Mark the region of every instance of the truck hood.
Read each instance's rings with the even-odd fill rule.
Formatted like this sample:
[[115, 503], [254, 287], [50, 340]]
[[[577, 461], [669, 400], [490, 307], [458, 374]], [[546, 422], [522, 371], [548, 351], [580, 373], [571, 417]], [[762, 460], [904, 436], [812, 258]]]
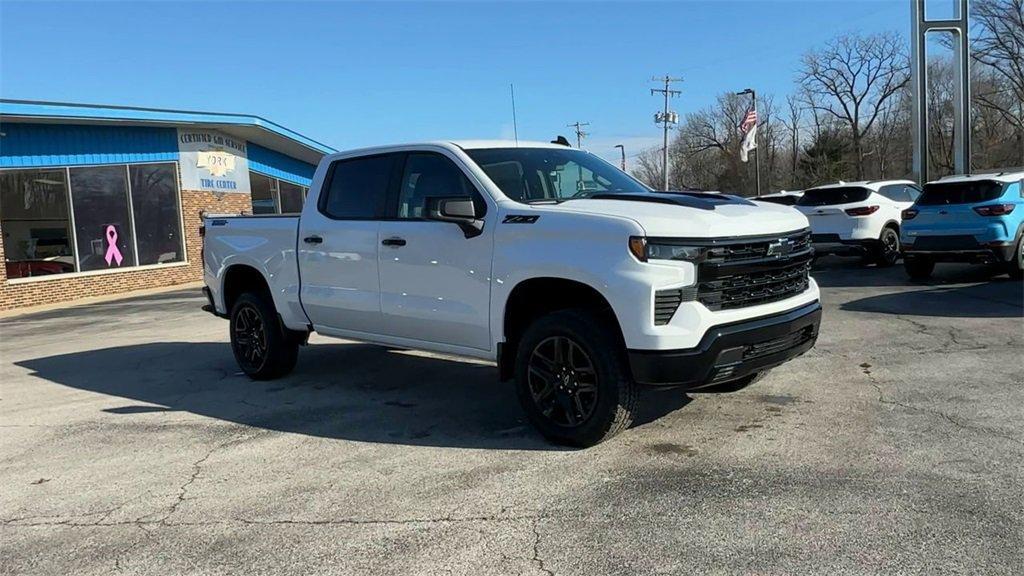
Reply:
[[730, 195], [705, 193], [684, 193], [669, 192], [640, 194], [607, 194], [572, 200], [545, 207], [553, 210], [624, 217], [635, 220], [645, 231], [648, 236], [702, 238], [763, 235], [796, 231], [810, 226], [806, 217], [792, 207], [762, 202], [756, 202]]

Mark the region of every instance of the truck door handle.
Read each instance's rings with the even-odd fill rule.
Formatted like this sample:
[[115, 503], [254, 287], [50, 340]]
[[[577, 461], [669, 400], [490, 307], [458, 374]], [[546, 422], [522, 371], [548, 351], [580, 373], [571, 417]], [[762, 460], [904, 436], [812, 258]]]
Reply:
[[308, 244], [319, 244], [323, 242], [323, 238], [317, 235], [313, 235], [304, 238], [303, 241]]
[[407, 242], [405, 239], [398, 237], [393, 237], [382, 240], [382, 245], [387, 246], [398, 247], [405, 246]]

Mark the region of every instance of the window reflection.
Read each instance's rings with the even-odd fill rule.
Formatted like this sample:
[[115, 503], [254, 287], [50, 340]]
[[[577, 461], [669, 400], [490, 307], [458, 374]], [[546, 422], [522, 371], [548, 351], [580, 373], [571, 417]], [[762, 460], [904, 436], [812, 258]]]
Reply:
[[47, 169], [43, 170], [19, 170], [0, 173], [0, 230], [2, 230], [7, 278], [11, 279], [71, 272], [76, 271], [70, 224], [66, 175], [64, 169]]

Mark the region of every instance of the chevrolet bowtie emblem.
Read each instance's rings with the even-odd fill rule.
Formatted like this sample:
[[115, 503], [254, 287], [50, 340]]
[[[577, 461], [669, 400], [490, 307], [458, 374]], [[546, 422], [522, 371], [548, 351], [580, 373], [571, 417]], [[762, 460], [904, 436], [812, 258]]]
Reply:
[[789, 239], [781, 239], [779, 240], [768, 244], [766, 252], [766, 256], [784, 256], [790, 254], [792, 250], [792, 245]]

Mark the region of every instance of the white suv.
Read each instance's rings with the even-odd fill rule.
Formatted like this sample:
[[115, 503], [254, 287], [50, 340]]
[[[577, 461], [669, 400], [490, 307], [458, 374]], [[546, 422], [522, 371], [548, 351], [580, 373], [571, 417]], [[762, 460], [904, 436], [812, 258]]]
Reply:
[[879, 267], [892, 266], [898, 260], [900, 252], [899, 235], [902, 210], [909, 208], [922, 192], [911, 180], [888, 180], [884, 181], [841, 182], [807, 189], [795, 207], [808, 217], [812, 231], [812, 242], [817, 255], [831, 254], [860, 256], [867, 262], [875, 262]]

